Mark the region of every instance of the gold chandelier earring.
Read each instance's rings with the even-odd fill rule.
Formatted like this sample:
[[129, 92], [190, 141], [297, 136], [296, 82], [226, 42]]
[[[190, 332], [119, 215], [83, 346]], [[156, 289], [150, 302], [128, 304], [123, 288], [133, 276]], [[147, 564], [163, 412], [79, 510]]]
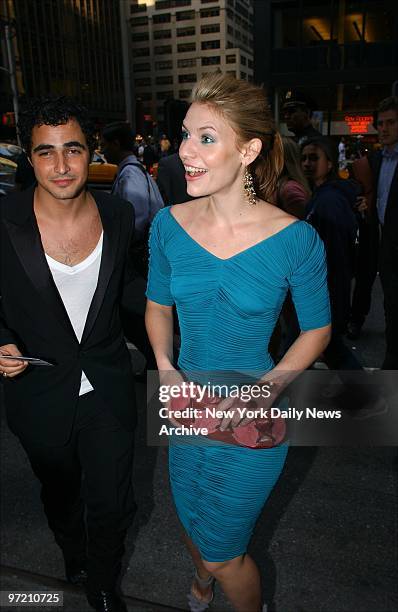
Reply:
[[251, 173], [247, 167], [246, 168], [243, 177], [243, 185], [245, 194], [249, 204], [254, 205], [256, 204], [256, 193], [254, 187], [253, 178]]

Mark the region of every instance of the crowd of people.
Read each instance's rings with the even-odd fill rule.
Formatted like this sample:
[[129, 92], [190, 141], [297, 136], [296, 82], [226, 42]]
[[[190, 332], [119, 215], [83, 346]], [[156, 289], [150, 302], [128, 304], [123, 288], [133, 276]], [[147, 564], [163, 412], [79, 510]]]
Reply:
[[[372, 285], [379, 269], [384, 295], [387, 346], [383, 369], [397, 369], [397, 274], [398, 100], [390, 97], [379, 104], [376, 123], [382, 149], [353, 166], [353, 179], [341, 179], [338, 172], [342, 151], [312, 126], [306, 102], [290, 99], [282, 109], [292, 137], [280, 137], [262, 88], [230, 76], [212, 72], [195, 85], [184, 122], [179, 153], [172, 153], [169, 139], [163, 136], [158, 151], [150, 140], [137, 142], [127, 124], [114, 122], [103, 129], [101, 147], [105, 158], [119, 167], [110, 194], [87, 189], [88, 166], [96, 143], [87, 109], [66, 97], [32, 100], [21, 114], [19, 128], [23, 145], [35, 176], [34, 185], [1, 201], [0, 365], [9, 427], [17, 435], [42, 486], [42, 499], [49, 526], [64, 556], [67, 580], [86, 587], [88, 604], [99, 612], [123, 612], [127, 608], [117, 587], [126, 534], [135, 513], [131, 476], [134, 444], [135, 406], [134, 383], [126, 337], [145, 353], [149, 369], [157, 367], [161, 384], [182, 386], [189, 379], [200, 385], [210, 382], [272, 390], [270, 395], [250, 396], [250, 404], [265, 409], [283, 402], [285, 387], [321, 355], [331, 369], [348, 372], [362, 367], [344, 340], [345, 333], [357, 338], [368, 312]], [[224, 393], [216, 401], [222, 417], [211, 424], [219, 438], [170, 435], [169, 465], [172, 494], [195, 571], [188, 599], [192, 612], [205, 611], [214, 597], [214, 584], [217, 580], [236, 612], [265, 612], [259, 570], [246, 551], [257, 519], [282, 470], [288, 450], [288, 441], [246, 411], [247, 402]], [[147, 171], [156, 156], [160, 158], [157, 184]], [[351, 282], [355, 276], [354, 298], [351, 304]], [[170, 411], [170, 423], [180, 424]], [[274, 335], [281, 322], [284, 333]], [[176, 332], [181, 340], [176, 351]]]

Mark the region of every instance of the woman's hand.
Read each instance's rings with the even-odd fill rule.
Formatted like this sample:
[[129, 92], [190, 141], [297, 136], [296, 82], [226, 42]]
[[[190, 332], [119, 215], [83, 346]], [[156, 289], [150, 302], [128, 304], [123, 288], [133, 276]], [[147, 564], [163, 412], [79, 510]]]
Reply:
[[[184, 380], [180, 372], [171, 366], [168, 370], [159, 371], [159, 380], [160, 384], [159, 391], [159, 398], [162, 404], [168, 411], [168, 420], [175, 426], [182, 426], [179, 422], [172, 417], [173, 410], [182, 409], [184, 408], [183, 403], [185, 399], [182, 394], [182, 384]], [[176, 407], [172, 408], [172, 400], [171, 389], [178, 391], [178, 388], [181, 388], [181, 395], [173, 399], [178, 401], [182, 406], [177, 408]], [[162, 401], [161, 397], [162, 397], [168, 396], [168, 399]], [[186, 404], [189, 404], [189, 398], [186, 399]]]
[[8, 355], [17, 357], [22, 355], [18, 348], [15, 344], [8, 344], [0, 347], [0, 372], [4, 378], [12, 378], [22, 373], [28, 366], [28, 362], [21, 360], [16, 360], [2, 359], [1, 356], [4, 355]]
[[265, 422], [270, 419], [269, 412], [276, 398], [276, 394], [272, 390], [272, 384], [261, 381], [259, 383], [252, 385], [249, 391], [245, 388], [244, 398], [242, 399], [243, 394], [237, 398], [228, 397], [222, 400], [218, 406], [218, 410], [222, 410], [225, 414], [220, 424], [220, 430], [224, 431], [230, 427], [234, 428], [245, 426], [254, 421], [259, 420]]

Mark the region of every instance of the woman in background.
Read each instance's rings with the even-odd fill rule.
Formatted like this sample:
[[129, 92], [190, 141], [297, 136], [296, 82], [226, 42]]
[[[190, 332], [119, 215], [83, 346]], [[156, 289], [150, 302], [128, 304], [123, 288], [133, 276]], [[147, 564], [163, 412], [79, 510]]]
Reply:
[[301, 154], [299, 146], [292, 138], [286, 137], [282, 137], [284, 160], [284, 166], [278, 182], [278, 186], [276, 194], [276, 205], [288, 213], [300, 219], [304, 219], [306, 212], [306, 206], [311, 196], [311, 191], [306, 177], [301, 167]]
[[332, 339], [324, 353], [325, 361], [330, 369], [353, 370], [362, 370], [361, 365], [354, 354], [346, 345], [343, 340], [350, 313], [351, 282], [354, 274], [355, 254], [355, 244], [357, 232], [357, 220], [355, 210], [360, 189], [356, 182], [339, 178], [337, 162], [337, 150], [333, 143], [323, 137], [309, 139], [302, 147], [301, 161], [303, 170], [313, 189], [313, 195], [307, 206], [306, 219], [318, 232], [325, 246], [328, 272], [328, 279], [332, 316]]

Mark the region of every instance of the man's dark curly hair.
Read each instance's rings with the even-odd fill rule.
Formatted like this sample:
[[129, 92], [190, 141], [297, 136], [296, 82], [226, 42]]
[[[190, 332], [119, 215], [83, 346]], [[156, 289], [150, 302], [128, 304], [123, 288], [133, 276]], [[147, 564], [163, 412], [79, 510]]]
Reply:
[[96, 142], [94, 133], [94, 125], [89, 116], [88, 110], [71, 97], [64, 96], [32, 98], [26, 101], [21, 110], [19, 115], [18, 128], [22, 145], [29, 157], [31, 150], [31, 139], [32, 131], [35, 126], [47, 125], [54, 126], [65, 124], [71, 119], [75, 119], [79, 124], [86, 139], [89, 152], [91, 157], [96, 147]]

